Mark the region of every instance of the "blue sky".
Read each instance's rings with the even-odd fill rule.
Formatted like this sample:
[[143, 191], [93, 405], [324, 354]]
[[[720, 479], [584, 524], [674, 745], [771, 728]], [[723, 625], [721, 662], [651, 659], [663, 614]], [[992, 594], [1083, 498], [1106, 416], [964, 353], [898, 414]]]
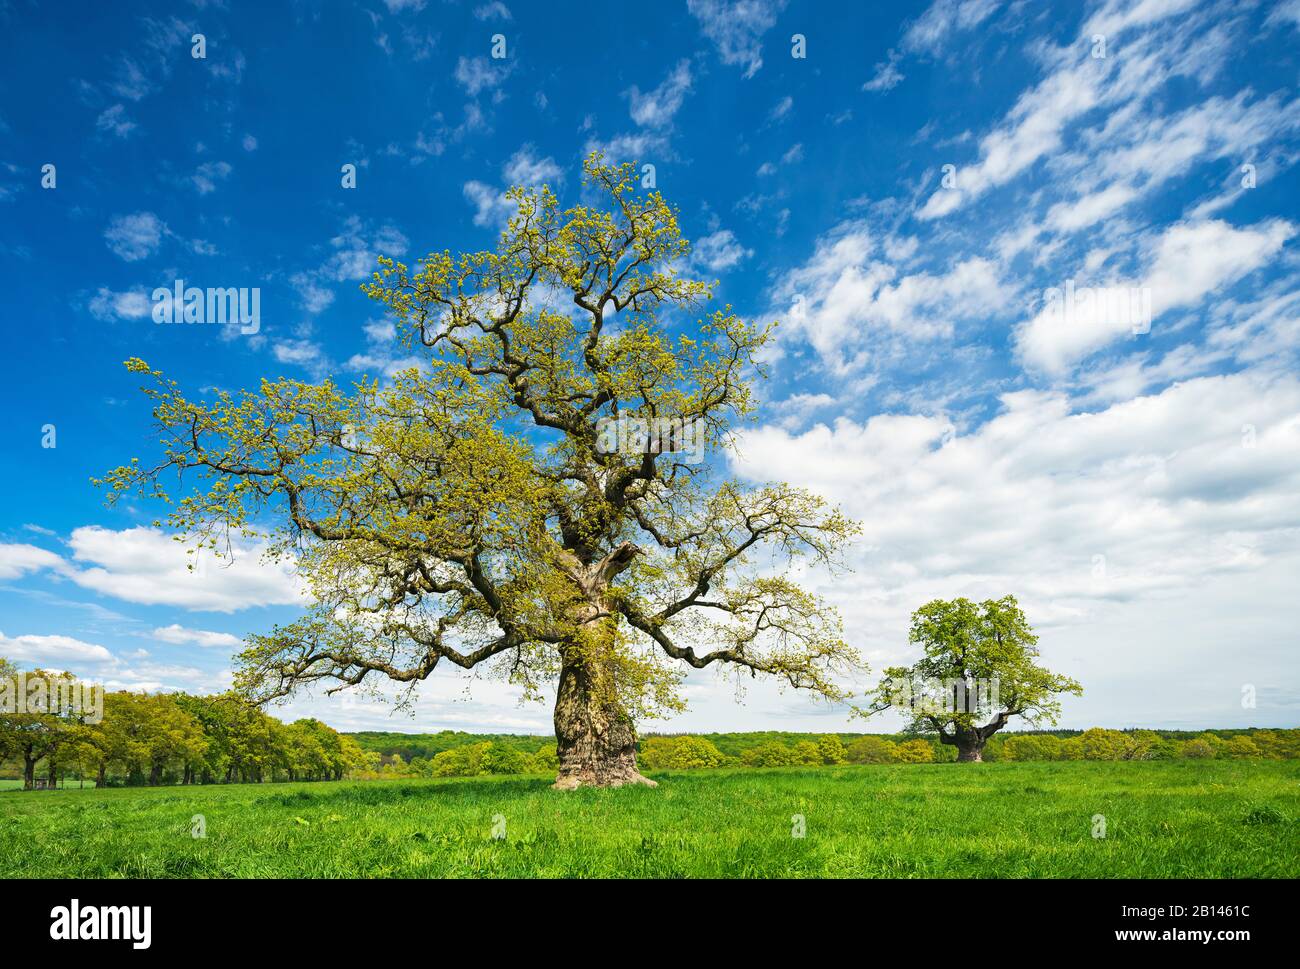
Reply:
[[[402, 0], [316, 4], [45, 4], [0, 0], [0, 284], [5, 332], [6, 499], [0, 507], [0, 654], [141, 689], [221, 689], [238, 638], [296, 615], [294, 577], [245, 551], [231, 567], [186, 572], [182, 549], [151, 524], [158, 510], [129, 502], [109, 510], [87, 479], [152, 448], [148, 409], [120, 362], [139, 355], [191, 390], [248, 386], [264, 376], [349, 379], [405, 363], [359, 285], [380, 252], [412, 260], [428, 250], [489, 248], [502, 222], [505, 186], [544, 181], [573, 201], [587, 150], [650, 165], [696, 248], [691, 265], [746, 317], [782, 320], [758, 425], [743, 433], [732, 469], [747, 480], [786, 479], [817, 488], [864, 522], [848, 575], [806, 577], [844, 612], [851, 638], [877, 668], [907, 658], [906, 615], [931, 597], [1018, 595], [1041, 633], [1045, 661], [1083, 681], [1087, 694], [1066, 704], [1066, 726], [1300, 725], [1296, 588], [1300, 575], [1299, 193], [1294, 165], [1300, 148], [1300, 4], [1154, 0], [1058, 4], [969, 0], [881, 4], [699, 0], [648, 5]], [[407, 720], [371, 700], [302, 698], [285, 715], [310, 711], [343, 728], [549, 730], [549, 709], [518, 705], [507, 686], [438, 673]], [[849, 729], [845, 715], [758, 683], [737, 704], [734, 687], [701, 673], [687, 681], [691, 708], [671, 729]], [[261, 289], [260, 330], [154, 324], [148, 294], [173, 282]], [[1060, 311], [1062, 292], [1138, 294], [1136, 323], [1079, 301]], [[356, 188], [341, 186], [345, 164], [356, 165]]]

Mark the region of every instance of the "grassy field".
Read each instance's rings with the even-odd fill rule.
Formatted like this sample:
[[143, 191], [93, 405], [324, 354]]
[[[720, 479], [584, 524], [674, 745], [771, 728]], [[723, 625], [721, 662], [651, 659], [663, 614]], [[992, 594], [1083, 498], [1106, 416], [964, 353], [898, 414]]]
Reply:
[[[437, 877], [441, 876], [826, 877], [1298, 877], [1300, 867], [1300, 762], [1159, 762], [886, 766], [665, 773], [659, 787], [563, 793], [548, 790], [549, 778], [468, 779], [0, 793], [0, 877]], [[196, 813], [206, 819], [206, 839], [190, 834]], [[1106, 838], [1091, 835], [1096, 814], [1106, 818]], [[794, 814], [804, 816], [805, 837], [793, 837]]]

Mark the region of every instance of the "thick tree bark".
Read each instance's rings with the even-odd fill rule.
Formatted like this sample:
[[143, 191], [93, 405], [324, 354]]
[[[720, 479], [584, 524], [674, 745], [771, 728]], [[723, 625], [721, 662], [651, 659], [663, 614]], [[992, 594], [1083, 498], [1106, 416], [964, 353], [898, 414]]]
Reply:
[[614, 787], [631, 784], [657, 785], [639, 773], [636, 758], [636, 736], [634, 726], [613, 695], [612, 671], [607, 667], [571, 655], [562, 665], [554, 715], [558, 757], [560, 762], [555, 789], [572, 790], [581, 786]]
[[100, 789], [105, 788], [106, 778], [106, 765], [102, 764], [98, 767], [96, 787]]
[[615, 787], [630, 784], [657, 785], [637, 771], [636, 738], [634, 724], [618, 701], [615, 630], [610, 617], [615, 611], [606, 597], [610, 581], [631, 563], [640, 550], [631, 543], [625, 542], [597, 561], [580, 562], [575, 555], [569, 563], [570, 574], [587, 598], [573, 617], [578, 632], [573, 641], [560, 646], [561, 668], [554, 717], [559, 767], [555, 789], [572, 790], [582, 786]]
[[949, 733], [940, 728], [939, 733], [941, 743], [945, 745], [956, 746], [958, 751], [957, 762], [983, 762], [982, 752], [992, 731], [985, 735], [986, 728], [976, 728], [972, 730], [959, 730]]
[[958, 732], [956, 739], [959, 753], [958, 762], [983, 762], [982, 752], [990, 738], [1005, 726], [1011, 716], [1021, 714], [1023, 709], [1015, 705], [998, 713], [990, 723], [967, 732]]

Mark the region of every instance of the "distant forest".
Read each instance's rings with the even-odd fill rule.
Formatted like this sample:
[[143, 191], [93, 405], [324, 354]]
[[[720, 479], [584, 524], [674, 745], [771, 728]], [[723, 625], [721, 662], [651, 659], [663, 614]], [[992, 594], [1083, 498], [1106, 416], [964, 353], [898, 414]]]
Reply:
[[[843, 733], [818, 734], [786, 731], [684, 734], [647, 732], [639, 738], [640, 762], [647, 769], [681, 769], [744, 766], [752, 767], [945, 762], [956, 758], [955, 748], [942, 744], [936, 735]], [[1221, 729], [1198, 731], [1090, 728], [1011, 732], [994, 736], [985, 750], [985, 760], [1030, 761], [1201, 759], [1300, 759], [1300, 729]], [[368, 731], [346, 734], [372, 757], [369, 776], [444, 776], [545, 771], [554, 760], [555, 738], [543, 735], [482, 734], [453, 731], [414, 733]]]
[[[500, 744], [526, 754], [534, 754], [555, 742], [555, 737], [547, 735], [472, 733], [447, 730], [434, 733], [416, 733], [375, 731], [341, 732], [356, 740], [363, 750], [389, 757], [398, 757], [408, 762], [415, 758], [431, 759], [436, 754], [462, 746], [487, 742]], [[819, 733], [782, 731], [759, 731], [726, 733], [673, 733], [647, 732], [640, 735], [642, 745], [652, 737], [696, 736], [709, 740], [725, 755], [740, 757], [744, 750], [772, 742], [793, 746], [801, 741], [827, 736]], [[1197, 731], [1163, 730], [1146, 731], [1170, 741], [1186, 741], [1209, 735], [1226, 741], [1236, 736], [1251, 736], [1258, 732], [1293, 733], [1289, 730], [1266, 730], [1262, 728], [1231, 728]], [[1041, 731], [1007, 731], [994, 737], [993, 741], [1019, 736], [1051, 736], [1063, 739], [1082, 736], [1083, 730], [1053, 729]], [[918, 735], [904, 734], [830, 733], [847, 746], [859, 738], [876, 737], [897, 743], [913, 739]], [[1116, 732], [1132, 734], [1135, 729]], [[930, 735], [919, 735], [929, 739], [937, 739]]]

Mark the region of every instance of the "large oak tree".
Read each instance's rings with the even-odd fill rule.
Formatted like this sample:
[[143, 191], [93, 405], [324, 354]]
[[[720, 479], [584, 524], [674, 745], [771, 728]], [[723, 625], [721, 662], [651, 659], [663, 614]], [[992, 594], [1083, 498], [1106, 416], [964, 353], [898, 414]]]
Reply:
[[[158, 464], [130, 463], [107, 476], [114, 495], [136, 486], [165, 499], [176, 493], [170, 524], [220, 553], [231, 532], [274, 534], [273, 554], [294, 556], [317, 604], [300, 620], [249, 640], [238, 682], [263, 702], [324, 680], [332, 691], [390, 681], [412, 688], [442, 664], [496, 671], [533, 698], [553, 682], [560, 788], [646, 782], [636, 769], [635, 720], [682, 707], [678, 687], [685, 667], [769, 675], [834, 700], [846, 695], [837, 681], [859, 663], [832, 611], [788, 576], [796, 557], [829, 563], [856, 528], [816, 496], [785, 483], [748, 488], [723, 474], [731, 427], [752, 413], [756, 355], [771, 334], [722, 307], [697, 320], [693, 313], [712, 297], [712, 286], [680, 272], [690, 252], [673, 211], [658, 192], [638, 192], [631, 165], [607, 165], [596, 155], [585, 162], [585, 197], [594, 201], [561, 210], [549, 188], [511, 190], [517, 210], [492, 251], [433, 252], [412, 268], [385, 256], [364, 291], [389, 311], [404, 347], [420, 356], [418, 366], [351, 386], [268, 379], [257, 389], [197, 403], [139, 359], [127, 366], [157, 379], [149, 388], [165, 451]], [[609, 448], [609, 427], [636, 428], [633, 419], [699, 432], [706, 461], [691, 462], [680, 434]]]

